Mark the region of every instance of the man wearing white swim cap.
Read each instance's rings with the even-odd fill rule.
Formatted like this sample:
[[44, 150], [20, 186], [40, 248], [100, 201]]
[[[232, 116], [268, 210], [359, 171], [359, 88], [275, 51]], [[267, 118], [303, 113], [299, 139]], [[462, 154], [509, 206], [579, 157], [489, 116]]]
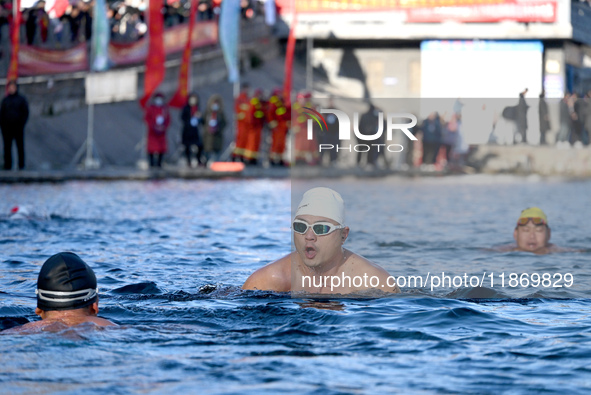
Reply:
[[[362, 257], [343, 247], [350, 230], [345, 224], [345, 213], [343, 200], [339, 193], [329, 188], [320, 187], [308, 190], [304, 195], [297, 209], [292, 225], [294, 236], [295, 251], [288, 255], [258, 270], [249, 277], [243, 285], [243, 289], [260, 290], [268, 290], [280, 292], [288, 292], [293, 291], [320, 294], [349, 294], [370, 289], [377, 289], [390, 293], [400, 292], [399, 288], [384, 269]], [[367, 278], [374, 278], [372, 285], [368, 285]]]

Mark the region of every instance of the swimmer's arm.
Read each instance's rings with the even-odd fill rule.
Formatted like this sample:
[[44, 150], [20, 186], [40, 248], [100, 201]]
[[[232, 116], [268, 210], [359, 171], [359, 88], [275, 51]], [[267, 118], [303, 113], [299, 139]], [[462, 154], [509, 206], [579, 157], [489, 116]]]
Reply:
[[242, 289], [249, 290], [261, 290], [281, 292], [287, 292], [291, 291], [291, 254], [290, 254], [264, 267], [260, 268], [251, 275], [242, 286]]

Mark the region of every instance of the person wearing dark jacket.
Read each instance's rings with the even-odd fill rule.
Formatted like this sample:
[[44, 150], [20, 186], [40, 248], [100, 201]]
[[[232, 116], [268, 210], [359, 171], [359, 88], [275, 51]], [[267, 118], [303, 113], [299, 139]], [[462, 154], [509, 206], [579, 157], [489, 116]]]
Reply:
[[441, 145], [442, 134], [442, 130], [440, 118], [438, 112], [432, 112], [423, 122], [421, 128], [423, 135], [422, 143], [423, 145], [423, 150], [422, 163], [428, 165], [434, 165]]
[[569, 106], [570, 94], [566, 92], [559, 105], [560, 123], [560, 128], [556, 140], [557, 143], [562, 142], [568, 142], [570, 139], [570, 135], [572, 131], [572, 125], [573, 121], [570, 110]]
[[217, 94], [213, 94], [208, 101], [204, 118], [205, 120], [205, 124], [203, 134], [203, 143], [205, 156], [208, 163], [217, 160], [219, 157], [223, 147], [224, 137], [224, 133], [227, 123], [224, 111], [223, 102], [221, 96]]
[[545, 100], [545, 90], [540, 93], [538, 106], [539, 112], [540, 134], [540, 145], [547, 145], [546, 135], [550, 128], [549, 114], [548, 110], [548, 106]]
[[29, 107], [26, 98], [18, 93], [18, 87], [16, 81], [10, 81], [7, 86], [7, 94], [0, 104], [0, 128], [2, 132], [4, 148], [4, 170], [11, 170], [12, 166], [12, 140], [16, 142], [18, 153], [18, 163], [19, 169], [23, 169], [25, 165], [24, 146], [24, 130], [29, 114]]
[[517, 132], [519, 137], [516, 136], [516, 142], [527, 143], [527, 131], [528, 127], [527, 116], [527, 112], [529, 108], [524, 98], [528, 91], [527, 87], [524, 91], [519, 94], [519, 99], [518, 104], [516, 110], [516, 118]]
[[[377, 108], [374, 104], [370, 102], [368, 111], [361, 116], [359, 123], [359, 132], [362, 134], [371, 135], [376, 133], [380, 128], [380, 117], [381, 109]], [[385, 144], [385, 138], [386, 122], [382, 114], [382, 123], [381, 127], [382, 133], [379, 138], [378, 138], [372, 142], [377, 145], [372, 145], [367, 153], [367, 164], [373, 166], [377, 166], [378, 158], [383, 155], [385, 166], [388, 169], [389, 165], [385, 156], [385, 149], [380, 150], [378, 144]], [[359, 151], [357, 155], [357, 165], [361, 163], [364, 152]], [[358, 137], [358, 144], [364, 144], [367, 142]]]
[[574, 145], [579, 141], [583, 144], [585, 144], [585, 120], [587, 109], [586, 110], [587, 104], [582, 96], [581, 98], [577, 93], [573, 93], [573, 116], [574, 120], [573, 125], [573, 131], [571, 134], [571, 144]]
[[589, 90], [587, 94], [585, 99], [586, 105], [586, 113], [584, 123], [584, 127], [583, 144], [585, 145], [589, 145], [591, 137], [591, 90]]
[[200, 133], [200, 129], [203, 124], [203, 117], [199, 107], [200, 107], [199, 98], [197, 94], [191, 93], [188, 98], [187, 103], [183, 108], [181, 113], [182, 129], [182, 143], [185, 149], [185, 153], [188, 167], [191, 167], [191, 160], [193, 147], [195, 146], [197, 150], [196, 155], [198, 165], [202, 165], [202, 156], [203, 144]]

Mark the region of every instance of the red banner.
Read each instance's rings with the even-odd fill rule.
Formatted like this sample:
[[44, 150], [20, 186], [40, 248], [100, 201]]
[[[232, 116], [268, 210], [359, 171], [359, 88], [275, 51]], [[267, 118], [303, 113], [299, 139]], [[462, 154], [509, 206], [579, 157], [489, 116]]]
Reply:
[[84, 71], [88, 69], [88, 64], [86, 44], [81, 43], [71, 49], [63, 50], [48, 50], [26, 45], [21, 47], [18, 52], [18, 61], [19, 67], [18, 74], [23, 76], [62, 73], [66, 73]]
[[190, 83], [189, 78], [190, 74], [191, 62], [192, 36], [195, 23], [197, 6], [198, 6], [198, 0], [191, 0], [189, 23], [185, 48], [183, 52], [182, 61], [180, 68], [178, 89], [169, 103], [170, 107], [182, 108], [185, 104], [187, 100]]
[[[411, 23], [434, 23], [447, 21], [492, 23], [503, 21], [534, 22], [551, 23], [556, 21], [557, 11], [557, 0], [551, 0], [343, 0], [339, 1], [331, 0], [297, 0], [295, 10], [299, 13], [327, 13], [400, 11], [407, 15], [404, 22]], [[276, 0], [279, 11], [286, 19], [291, 12], [290, 4], [292, 0]]]
[[[297, 13], [330, 12], [354, 12], [358, 11], [367, 12], [391, 10], [397, 10], [411, 8], [455, 7], [460, 6], [491, 5], [514, 3], [518, 0], [297, 0], [295, 3]], [[276, 0], [277, 6], [282, 14], [287, 14], [291, 13], [291, 0]], [[523, 1], [531, 1], [535, 2], [538, 0], [520, 0]]]
[[156, 90], [164, 78], [165, 72], [165, 68], [164, 64], [166, 55], [165, 55], [163, 35], [164, 26], [163, 25], [163, 16], [161, 12], [162, 4], [160, 1], [149, 1], [149, 48], [147, 57], [144, 84], [144, 96], [140, 101], [140, 106], [145, 107], [149, 99]]
[[149, 41], [146, 37], [141, 40], [127, 44], [117, 43], [111, 42], [109, 45], [109, 58], [114, 66], [120, 66], [136, 64], [144, 62], [146, 60], [148, 53]]
[[[131, 65], [143, 62], [147, 57], [149, 45], [147, 37], [136, 42], [125, 44], [111, 42], [109, 46], [109, 57], [112, 63], [117, 66]], [[192, 35], [192, 48], [216, 44], [218, 39], [218, 31], [216, 22], [205, 21], [194, 24]], [[165, 53], [168, 55], [183, 50], [186, 46], [188, 31], [188, 24], [184, 24], [169, 28], [164, 31], [164, 41]]]
[[[218, 40], [218, 30], [217, 23], [212, 21], [203, 22], [199, 22], [194, 24], [191, 36], [192, 38], [191, 42], [192, 48], [201, 47], [207, 45], [217, 44]], [[167, 29], [164, 34], [164, 41], [165, 49], [167, 54], [178, 52], [183, 50], [186, 45], [188, 34], [189, 24], [182, 24]]]
[[407, 22], [412, 23], [430, 23], [446, 21], [450, 21], [470, 23], [470, 22], [491, 23], [505, 21], [553, 23], [556, 20], [557, 6], [556, 2], [530, 2], [528, 3], [519, 3], [496, 5], [454, 6], [446, 7], [424, 8], [416, 8], [407, 10]]
[[290, 106], [291, 102], [292, 77], [293, 65], [293, 59], [294, 55], [296, 38], [295, 35], [295, 29], [297, 25], [297, 13], [294, 13], [293, 20], [291, 26], [287, 43], [285, 63], [285, 70], [283, 92], [284, 101], [286, 106]]
[[21, 16], [20, 7], [20, 0], [15, 0], [13, 6], [13, 22], [10, 28], [11, 46], [11, 55], [9, 67], [7, 75], [7, 81], [16, 80], [18, 76], [18, 66], [19, 54], [20, 34]]

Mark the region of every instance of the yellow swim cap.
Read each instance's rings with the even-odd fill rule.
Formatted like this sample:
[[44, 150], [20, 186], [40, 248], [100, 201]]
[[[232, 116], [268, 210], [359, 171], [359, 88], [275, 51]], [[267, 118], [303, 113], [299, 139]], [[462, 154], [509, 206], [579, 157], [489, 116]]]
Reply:
[[518, 220], [524, 218], [541, 218], [545, 221], [546, 225], [548, 222], [546, 214], [539, 208], [537, 207], [532, 207], [525, 209], [522, 211]]

